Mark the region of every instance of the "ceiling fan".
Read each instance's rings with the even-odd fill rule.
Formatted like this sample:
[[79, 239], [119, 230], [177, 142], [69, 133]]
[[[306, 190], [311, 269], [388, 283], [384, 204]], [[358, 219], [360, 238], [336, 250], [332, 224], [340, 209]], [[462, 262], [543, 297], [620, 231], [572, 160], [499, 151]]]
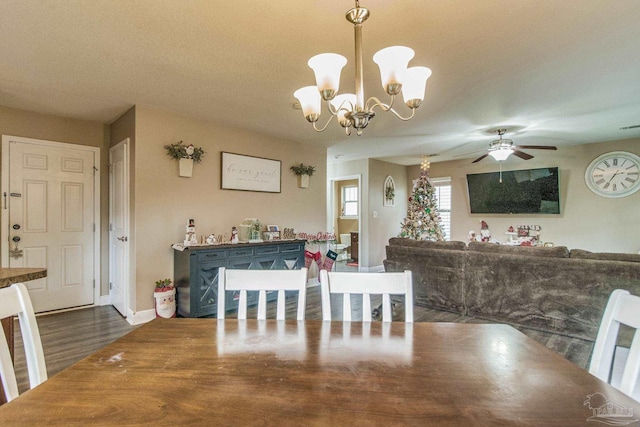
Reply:
[[489, 148], [487, 153], [474, 160], [472, 163], [478, 162], [489, 156], [500, 162], [505, 160], [512, 154], [522, 159], [527, 160], [531, 159], [535, 157], [520, 150], [521, 149], [534, 149], [557, 150], [557, 147], [553, 146], [547, 146], [527, 145], [517, 146], [513, 145], [513, 141], [510, 139], [502, 139], [507, 129], [496, 129], [499, 139], [493, 141], [489, 144]]

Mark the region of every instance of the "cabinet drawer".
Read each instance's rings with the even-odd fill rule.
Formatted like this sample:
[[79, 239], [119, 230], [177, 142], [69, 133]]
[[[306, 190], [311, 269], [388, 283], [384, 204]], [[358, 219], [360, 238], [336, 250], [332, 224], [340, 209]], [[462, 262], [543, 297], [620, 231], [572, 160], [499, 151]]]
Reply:
[[302, 245], [304, 245], [301, 243], [293, 243], [289, 244], [286, 244], [280, 245], [280, 252], [283, 253], [299, 252], [303, 249]]
[[255, 255], [274, 254], [279, 253], [279, 247], [277, 246], [265, 246], [263, 247], [256, 247], [255, 250]]
[[227, 254], [227, 250], [215, 250], [213, 251], [201, 251], [197, 253], [197, 258], [198, 262], [207, 261], [226, 258]]
[[245, 248], [231, 249], [228, 250], [228, 255], [230, 258], [233, 257], [238, 257], [251, 256], [255, 253], [254, 252], [253, 248], [249, 247]]

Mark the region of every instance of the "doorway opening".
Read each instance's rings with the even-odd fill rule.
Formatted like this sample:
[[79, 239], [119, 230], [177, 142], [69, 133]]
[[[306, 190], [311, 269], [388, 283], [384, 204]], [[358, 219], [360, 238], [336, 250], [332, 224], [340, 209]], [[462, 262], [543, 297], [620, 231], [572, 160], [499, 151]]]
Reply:
[[330, 189], [330, 198], [328, 220], [328, 228], [336, 235], [336, 244], [335, 251], [339, 254], [334, 265], [334, 271], [360, 271], [360, 245], [361, 221], [362, 190], [360, 174], [333, 178], [329, 181]]

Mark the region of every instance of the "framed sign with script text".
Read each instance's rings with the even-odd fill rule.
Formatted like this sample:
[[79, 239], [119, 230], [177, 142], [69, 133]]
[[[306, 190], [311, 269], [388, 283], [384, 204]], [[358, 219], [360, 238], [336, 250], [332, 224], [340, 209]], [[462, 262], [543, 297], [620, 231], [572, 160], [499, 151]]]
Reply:
[[221, 189], [262, 192], [281, 193], [281, 162], [282, 161], [225, 152], [221, 152]]

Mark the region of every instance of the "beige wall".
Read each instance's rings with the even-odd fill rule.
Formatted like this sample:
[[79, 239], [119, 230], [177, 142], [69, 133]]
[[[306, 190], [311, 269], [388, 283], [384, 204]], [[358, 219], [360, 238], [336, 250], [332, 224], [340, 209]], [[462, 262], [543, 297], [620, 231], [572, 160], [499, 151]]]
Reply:
[[[506, 242], [507, 237], [504, 233], [509, 226], [536, 224], [542, 226], [541, 239], [559, 245], [593, 251], [637, 253], [640, 249], [640, 228], [637, 224], [640, 217], [640, 192], [623, 198], [611, 199], [598, 196], [591, 192], [585, 184], [584, 175], [586, 168], [593, 159], [606, 152], [619, 150], [632, 152], [640, 155], [640, 139], [631, 139], [561, 148], [557, 151], [527, 150], [536, 157], [527, 162], [512, 156], [502, 165], [505, 170], [527, 169], [542, 167], [559, 167], [561, 207], [561, 215], [520, 215], [470, 214], [466, 183], [466, 173], [496, 172], [499, 164], [488, 158], [474, 165], [469, 159], [431, 164], [430, 177], [452, 177], [452, 215], [451, 240], [466, 241], [468, 232], [472, 230], [479, 232], [481, 219], [486, 221], [494, 238]], [[419, 166], [407, 167], [408, 189], [411, 185], [411, 180], [418, 176]]]
[[[369, 248], [369, 267], [378, 267], [382, 265], [386, 255], [385, 248], [390, 238], [398, 235], [400, 231], [400, 224], [406, 215], [408, 204], [406, 167], [387, 162], [369, 159], [369, 223], [368, 230], [369, 238], [368, 242]], [[395, 206], [383, 206], [384, 198], [384, 183], [388, 175], [393, 177], [395, 184]]]
[[[101, 123], [47, 115], [0, 106], [0, 134], [75, 144], [101, 148], [100, 153], [100, 162], [101, 226], [101, 250], [103, 255], [101, 260], [101, 289], [105, 289], [108, 285], [108, 257], [103, 256], [108, 252], [108, 155], [107, 143], [109, 132], [108, 126]], [[4, 231], [4, 223], [0, 229]]]
[[[208, 233], [229, 234], [232, 226], [237, 225], [246, 218], [258, 217], [264, 224], [278, 224], [281, 228], [292, 227], [299, 231], [315, 232], [326, 229], [326, 150], [313, 148], [293, 141], [283, 140], [192, 119], [163, 111], [137, 106], [135, 129], [135, 214], [136, 218], [135, 255], [137, 259], [136, 282], [137, 301], [135, 310], [152, 309], [154, 303], [152, 294], [155, 280], [173, 276], [173, 252], [169, 245], [183, 240], [188, 219], [194, 218], [198, 235]], [[220, 171], [221, 151], [282, 160], [282, 192], [278, 194], [227, 190], [220, 190]], [[192, 178], [178, 177], [178, 162], [170, 158], [163, 146], [180, 140], [202, 147], [205, 151], [203, 161], [195, 165]], [[296, 176], [289, 170], [290, 165], [301, 162], [316, 166], [316, 173], [311, 177], [309, 189], [298, 188]]]

